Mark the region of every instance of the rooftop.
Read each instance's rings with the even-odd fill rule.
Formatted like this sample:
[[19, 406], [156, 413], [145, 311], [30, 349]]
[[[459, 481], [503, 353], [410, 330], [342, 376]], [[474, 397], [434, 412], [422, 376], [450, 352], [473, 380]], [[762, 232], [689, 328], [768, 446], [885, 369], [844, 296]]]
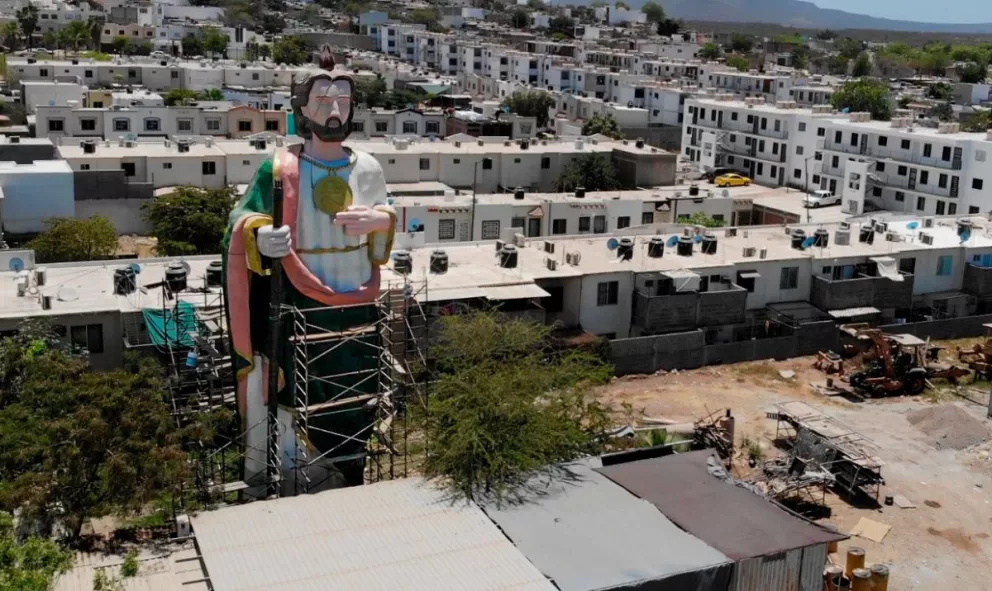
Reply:
[[452, 502], [444, 493], [417, 477], [202, 512], [193, 518], [193, 528], [214, 588], [232, 591], [255, 589], [314, 590], [429, 589], [433, 591], [487, 591], [491, 590], [554, 591], [554, 586], [521, 554], [475, 504]]

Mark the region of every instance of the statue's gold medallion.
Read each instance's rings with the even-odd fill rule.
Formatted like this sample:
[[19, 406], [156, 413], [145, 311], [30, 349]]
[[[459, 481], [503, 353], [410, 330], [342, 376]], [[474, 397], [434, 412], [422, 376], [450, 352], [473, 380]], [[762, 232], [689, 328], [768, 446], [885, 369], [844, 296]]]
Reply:
[[319, 210], [332, 217], [350, 207], [353, 201], [353, 195], [348, 182], [337, 175], [331, 174], [317, 182], [313, 188], [313, 196], [314, 206]]

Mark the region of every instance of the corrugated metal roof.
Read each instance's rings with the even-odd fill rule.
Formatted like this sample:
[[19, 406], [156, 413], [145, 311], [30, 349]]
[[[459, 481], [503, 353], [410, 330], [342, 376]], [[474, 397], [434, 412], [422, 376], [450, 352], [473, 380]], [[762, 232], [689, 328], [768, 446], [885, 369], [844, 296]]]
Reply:
[[553, 587], [509, 541], [475, 504], [454, 503], [441, 492], [421, 479], [412, 478], [244, 505], [202, 513], [193, 518], [194, 532], [214, 588], [220, 591], [261, 590], [305, 590], [364, 591], [409, 589], [467, 591], [503, 590], [553, 591]]
[[879, 309], [872, 307], [853, 307], [855, 308], [850, 308], [830, 310], [828, 314], [835, 318], [848, 318], [860, 316], [876, 314], [880, 313]]
[[52, 591], [92, 591], [95, 574], [102, 569], [109, 577], [119, 578], [122, 583], [121, 591], [209, 591], [210, 588], [204, 580], [206, 574], [197, 556], [196, 548], [191, 540], [180, 544], [163, 547], [155, 552], [144, 550], [139, 553], [139, 570], [137, 576], [126, 578], [120, 577], [120, 567], [124, 561], [124, 555], [95, 553], [76, 553], [72, 570], [57, 578]]
[[794, 549], [846, 539], [843, 535], [795, 516], [756, 494], [713, 476], [708, 472], [706, 460], [713, 452], [704, 450], [600, 468], [599, 472], [634, 494], [653, 503], [670, 519], [683, 529], [735, 560], [769, 555]]
[[[679, 574], [704, 571], [702, 578], [712, 581], [715, 575], [725, 581], [729, 579], [731, 563], [726, 556], [676, 526], [651, 504], [634, 496], [592, 469], [601, 466], [597, 460], [569, 465], [572, 477], [548, 481], [538, 478], [530, 483], [537, 493], [522, 504], [498, 508], [484, 505], [484, 509], [521, 551], [563, 591], [581, 591], [638, 587], [643, 583], [664, 580]], [[691, 575], [680, 578], [676, 588], [683, 590], [696, 588]]]

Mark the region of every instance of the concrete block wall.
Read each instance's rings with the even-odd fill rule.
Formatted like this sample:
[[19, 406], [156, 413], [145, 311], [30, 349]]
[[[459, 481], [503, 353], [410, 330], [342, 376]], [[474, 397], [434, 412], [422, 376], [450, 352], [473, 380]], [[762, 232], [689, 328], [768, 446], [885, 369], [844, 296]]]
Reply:
[[903, 282], [898, 282], [882, 277], [874, 278], [873, 286], [874, 290], [871, 305], [879, 309], [885, 309], [889, 308], [900, 309], [906, 309], [911, 308], [912, 304], [914, 281], [914, 276], [910, 274], [908, 275], [903, 275]]
[[702, 351], [705, 345], [705, 336], [703, 331], [694, 331], [655, 336], [617, 339], [610, 342], [611, 360], [615, 367], [615, 375], [624, 375], [632, 373], [648, 373], [662, 369], [698, 367], [704, 364]]
[[977, 266], [970, 264], [966, 264], [964, 272], [962, 290], [976, 296], [980, 299], [992, 299], [992, 268], [986, 268]]
[[811, 304], [825, 311], [865, 306], [872, 301], [874, 290], [874, 277], [861, 277], [852, 279], [835, 281], [818, 276], [814, 278], [811, 296]]
[[679, 294], [656, 296], [649, 296], [639, 293], [635, 293], [633, 319], [635, 324], [650, 332], [669, 332], [692, 329], [698, 326], [697, 321], [697, 295], [694, 291]]
[[698, 298], [697, 321], [700, 326], [719, 326], [744, 322], [746, 313], [746, 303], [748, 293], [746, 289], [734, 286], [734, 288], [726, 291], [717, 291], [700, 293]]

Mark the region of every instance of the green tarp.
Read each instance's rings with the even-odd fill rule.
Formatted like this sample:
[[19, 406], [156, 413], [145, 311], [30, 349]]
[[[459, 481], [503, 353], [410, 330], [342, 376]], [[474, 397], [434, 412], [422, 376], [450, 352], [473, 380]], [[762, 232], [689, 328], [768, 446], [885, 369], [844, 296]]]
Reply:
[[159, 347], [193, 347], [195, 343], [191, 333], [195, 332], [197, 328], [197, 321], [194, 307], [189, 303], [179, 301], [175, 309], [164, 309], [146, 308], [142, 310], [144, 321], [152, 342]]

